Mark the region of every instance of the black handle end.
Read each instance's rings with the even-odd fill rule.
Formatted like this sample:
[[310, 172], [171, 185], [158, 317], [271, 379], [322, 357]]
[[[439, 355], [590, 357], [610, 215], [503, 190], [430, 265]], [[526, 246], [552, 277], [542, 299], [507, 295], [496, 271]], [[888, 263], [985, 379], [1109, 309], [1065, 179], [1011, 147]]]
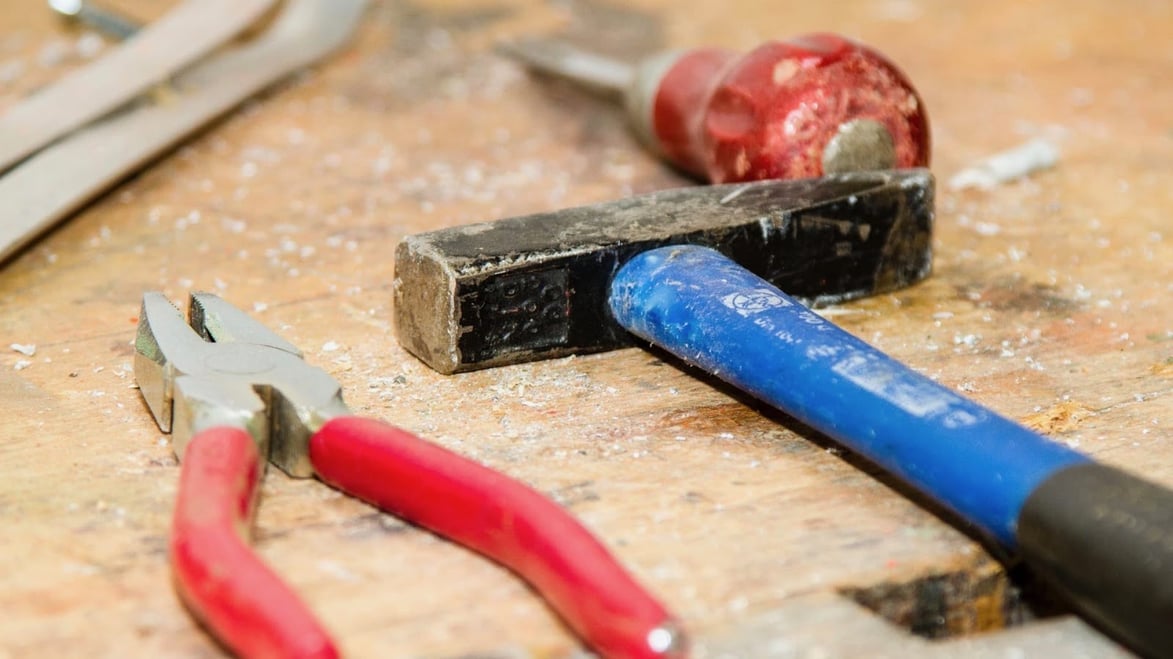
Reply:
[[1096, 463], [1085, 463], [1066, 468], [1046, 479], [1029, 497], [1020, 513], [1017, 535], [1020, 549], [1026, 562], [1093, 622], [1134, 649], [1151, 657], [1173, 657], [1173, 492], [1115, 468]]

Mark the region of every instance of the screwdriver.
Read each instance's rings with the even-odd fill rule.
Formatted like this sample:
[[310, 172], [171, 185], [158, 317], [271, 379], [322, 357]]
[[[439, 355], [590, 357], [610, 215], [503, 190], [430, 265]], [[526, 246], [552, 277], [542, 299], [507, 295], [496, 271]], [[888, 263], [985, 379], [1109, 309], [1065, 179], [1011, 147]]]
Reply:
[[649, 148], [684, 172], [716, 184], [774, 178], [808, 178], [849, 171], [927, 167], [931, 145], [924, 103], [903, 72], [885, 56], [864, 45], [834, 34], [817, 33], [766, 43], [745, 54], [714, 48], [662, 52], [631, 65], [554, 40], [526, 39], [500, 44], [500, 50], [538, 72], [562, 78], [623, 101], [638, 138]]

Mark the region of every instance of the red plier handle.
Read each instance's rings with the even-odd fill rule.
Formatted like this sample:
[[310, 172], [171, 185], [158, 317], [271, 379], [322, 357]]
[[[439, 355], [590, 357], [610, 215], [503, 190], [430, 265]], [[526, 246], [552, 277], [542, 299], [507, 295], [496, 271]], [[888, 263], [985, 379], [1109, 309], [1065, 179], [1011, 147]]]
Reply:
[[[466, 546], [506, 566], [530, 583], [592, 648], [606, 657], [643, 658], [682, 656], [682, 642], [667, 611], [642, 588], [580, 523], [534, 489], [388, 424], [355, 417], [337, 417], [325, 423], [310, 439], [309, 456], [319, 478], [332, 486]], [[245, 540], [262, 465], [254, 443], [246, 431], [224, 425], [195, 434], [185, 450], [171, 541], [173, 570], [184, 601], [228, 647], [243, 657], [338, 657], [332, 640], [291, 590], [249, 550]]]

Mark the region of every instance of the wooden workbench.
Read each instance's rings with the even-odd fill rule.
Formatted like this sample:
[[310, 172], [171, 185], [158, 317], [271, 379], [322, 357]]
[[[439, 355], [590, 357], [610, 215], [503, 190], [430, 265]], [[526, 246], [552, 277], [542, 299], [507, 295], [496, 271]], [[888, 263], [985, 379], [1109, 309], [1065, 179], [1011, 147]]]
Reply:
[[[424, 0], [376, 3], [352, 44], [337, 56], [258, 98], [101, 199], [0, 271], [0, 657], [212, 657], [221, 652], [180, 606], [170, 584], [165, 547], [178, 469], [166, 436], [158, 431], [134, 387], [131, 344], [142, 292], [158, 288], [179, 301], [193, 288], [215, 291], [274, 327], [340, 380], [354, 409], [396, 423], [534, 485], [576, 514], [686, 622], [701, 657], [1120, 656], [1125, 653], [1078, 619], [1032, 599], [979, 542], [894, 482], [875, 477], [832, 444], [650, 352], [634, 349], [447, 377], [435, 374], [401, 349], [392, 337], [393, 247], [407, 233], [590, 202], [687, 183], [640, 151], [617, 109], [567, 86], [534, 78], [490, 51], [493, 40], [528, 33], [563, 34], [616, 55], [631, 56], [666, 46], [713, 44], [739, 48], [804, 31], [831, 29], [870, 43], [902, 64], [930, 108], [939, 187], [935, 272], [921, 286], [832, 309], [832, 319], [913, 367], [1071, 446], [1173, 487], [1173, 86], [1173, 6], [1162, 0], [932, 3], [922, 0], [795, 2]], [[572, 636], [522, 582], [492, 564], [311, 481], [296, 481], [270, 470], [255, 530], [257, 550], [301, 593], [353, 657], [560, 657], [578, 651]], [[49, 18], [40, 0], [5, 0], [0, 16], [0, 109], [81, 64], [94, 47]], [[1049, 138], [1063, 150], [1056, 168], [989, 190], [950, 190], [948, 177], [981, 157], [1036, 137]], [[164, 3], [114, 3], [146, 19], [161, 14]]]

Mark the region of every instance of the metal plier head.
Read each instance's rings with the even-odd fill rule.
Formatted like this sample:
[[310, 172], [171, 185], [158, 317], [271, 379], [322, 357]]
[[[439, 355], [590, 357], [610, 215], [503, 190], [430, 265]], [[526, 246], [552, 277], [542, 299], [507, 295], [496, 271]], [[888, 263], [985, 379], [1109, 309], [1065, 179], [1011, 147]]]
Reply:
[[190, 324], [162, 293], [150, 292], [144, 295], [135, 344], [135, 375], [144, 398], [161, 430], [172, 433], [175, 453], [180, 459], [192, 435], [214, 426], [228, 425], [245, 428], [257, 443], [261, 455], [266, 457], [291, 476], [310, 477], [315, 473], [308, 459], [308, 438], [328, 419], [348, 413], [339, 383], [326, 372], [303, 361], [300, 350], [234, 306], [210, 293], [193, 293], [190, 298]]

